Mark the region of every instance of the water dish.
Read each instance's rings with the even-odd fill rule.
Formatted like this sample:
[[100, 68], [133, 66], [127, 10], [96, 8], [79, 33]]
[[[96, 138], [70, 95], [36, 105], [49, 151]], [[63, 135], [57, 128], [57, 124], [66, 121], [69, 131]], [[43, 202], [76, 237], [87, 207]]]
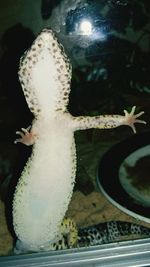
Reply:
[[[148, 176], [147, 171], [150, 167], [150, 133], [146, 132], [141, 134], [135, 135], [121, 142], [110, 149], [103, 157], [99, 164], [97, 178], [98, 186], [101, 191], [110, 202], [123, 211], [128, 214], [140, 220], [150, 223], [150, 182], [146, 180]], [[141, 171], [140, 176], [135, 176], [136, 173], [139, 173], [139, 166]]]

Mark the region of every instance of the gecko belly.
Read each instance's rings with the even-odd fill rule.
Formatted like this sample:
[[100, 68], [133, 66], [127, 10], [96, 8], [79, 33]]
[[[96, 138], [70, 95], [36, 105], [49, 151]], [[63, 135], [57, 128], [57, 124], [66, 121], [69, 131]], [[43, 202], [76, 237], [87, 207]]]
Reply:
[[20, 179], [16, 189], [13, 206], [14, 226], [16, 233], [19, 239], [26, 244], [28, 248], [37, 249], [45, 244], [51, 243], [60, 238], [60, 234], [59, 228], [69, 204], [72, 193], [75, 175], [75, 148], [73, 134], [70, 132], [64, 136], [60, 135], [58, 140], [58, 134], [51, 134], [51, 138], [46, 142], [45, 136], [42, 136], [34, 146], [33, 150], [33, 154], [30, 159], [29, 159]]

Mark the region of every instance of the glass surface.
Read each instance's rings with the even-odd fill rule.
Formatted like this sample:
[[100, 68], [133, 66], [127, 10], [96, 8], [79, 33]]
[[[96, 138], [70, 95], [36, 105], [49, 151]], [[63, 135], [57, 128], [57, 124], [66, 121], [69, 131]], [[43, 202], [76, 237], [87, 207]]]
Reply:
[[[137, 112], [144, 110], [143, 120], [147, 121], [147, 125], [139, 124], [136, 127], [138, 134], [148, 133], [150, 129], [149, 125], [150, 111], [150, 38], [150, 3], [146, 0], [135, 0], [131, 1], [125, 0], [46, 0], [6, 0], [0, 0], [0, 7], [0, 104], [0, 197], [0, 256], [12, 255], [14, 233], [12, 225], [11, 206], [14, 189], [24, 165], [31, 154], [32, 148], [18, 144], [16, 147], [13, 143], [16, 137], [15, 132], [22, 127], [28, 127], [33, 118], [25, 100], [18, 78], [18, 70], [19, 60], [22, 55], [31, 45], [38, 33], [45, 27], [51, 27], [55, 32], [59, 40], [63, 45], [73, 67], [71, 88], [68, 109], [73, 116], [92, 116], [108, 114], [123, 114], [124, 109], [130, 110], [133, 105], [137, 106]], [[130, 146], [130, 137], [134, 135], [129, 127], [122, 126], [116, 129], [103, 130], [93, 129], [75, 132], [75, 136], [77, 151], [77, 167], [76, 182], [72, 199], [66, 215], [76, 221], [78, 227], [85, 227], [96, 224], [119, 220], [138, 224], [150, 228], [149, 224], [141, 220], [136, 219], [109, 202], [99, 189], [96, 182], [96, 177], [99, 163], [107, 151], [121, 141], [129, 140], [126, 146]], [[118, 241], [131, 240], [144, 237], [131, 235], [123, 237]]]
[[36, 253], [27, 255], [13, 256], [14, 257], [8, 256], [0, 258], [0, 262], [1, 266], [6, 267], [31, 267], [35, 265], [38, 267], [61, 266], [65, 267], [66, 266], [75, 266], [79, 267], [81, 266], [96, 267], [100, 266], [111, 267], [130, 267], [139, 266], [144, 267], [149, 266], [150, 258], [150, 251], [149, 247], [150, 241], [149, 239], [145, 241], [141, 240], [131, 241], [122, 242], [119, 246], [116, 243], [112, 244], [98, 246], [94, 246], [90, 248], [86, 248], [78, 250], [70, 250], [64, 251]]

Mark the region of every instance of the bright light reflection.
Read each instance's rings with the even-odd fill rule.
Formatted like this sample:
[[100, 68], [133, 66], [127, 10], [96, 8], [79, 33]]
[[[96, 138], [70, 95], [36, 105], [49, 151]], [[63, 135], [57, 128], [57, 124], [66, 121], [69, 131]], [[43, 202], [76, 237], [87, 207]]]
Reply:
[[80, 30], [82, 35], [91, 35], [92, 33], [92, 26], [91, 22], [87, 20], [83, 20], [80, 25]]

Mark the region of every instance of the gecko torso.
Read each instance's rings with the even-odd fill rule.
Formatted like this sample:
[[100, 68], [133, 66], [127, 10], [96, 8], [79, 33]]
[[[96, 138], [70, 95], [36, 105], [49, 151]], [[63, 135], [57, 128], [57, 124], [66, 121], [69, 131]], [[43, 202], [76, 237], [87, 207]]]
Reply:
[[121, 125], [130, 125], [135, 132], [134, 122], [144, 122], [137, 119], [144, 112], [134, 115], [135, 107], [133, 107], [131, 113], [125, 112], [125, 116], [115, 115], [88, 117], [73, 117], [67, 110], [70, 89], [71, 75], [71, 67], [69, 62], [62, 47], [57, 40], [51, 29], [44, 29], [38, 36], [29, 50], [25, 53], [20, 62], [19, 77], [28, 106], [35, 117], [30, 132], [24, 130], [24, 133], [16, 132], [22, 136], [15, 142], [21, 142], [28, 145], [34, 142], [32, 154], [27, 163], [20, 177], [15, 191], [13, 203], [13, 222], [15, 231], [19, 241], [25, 247], [29, 250], [39, 251], [41, 248], [46, 249], [48, 245], [58, 241], [63, 234], [60, 230], [62, 222], [68, 207], [72, 193], [75, 179], [76, 167], [76, 154], [74, 138], [74, 131], [91, 128], [108, 128], [117, 127]]

